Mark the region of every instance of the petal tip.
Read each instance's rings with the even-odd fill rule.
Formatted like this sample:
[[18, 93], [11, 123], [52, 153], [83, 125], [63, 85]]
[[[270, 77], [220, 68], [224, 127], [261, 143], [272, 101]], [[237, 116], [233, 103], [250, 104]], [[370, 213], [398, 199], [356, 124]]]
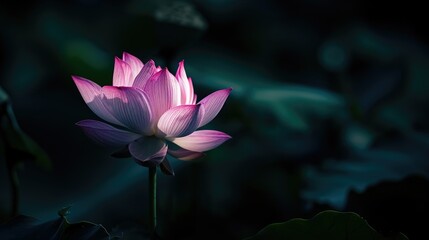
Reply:
[[168, 67], [165, 67], [159, 72], [161, 76], [162, 75], [165, 74], [165, 76], [174, 78], [175, 79], [177, 78], [169, 71]]
[[84, 127], [91, 123], [92, 122], [96, 121], [94, 120], [87, 119], [85, 120], [81, 120], [75, 123], [75, 125], [80, 127]]
[[123, 51], [122, 54], [122, 59], [125, 59], [126, 57], [131, 55], [131, 54], [125, 51]]
[[129, 65], [126, 61], [116, 56], [115, 57], [115, 64], [119, 64], [121, 65], [118, 65], [122, 67], [123, 65], [124, 64]]
[[71, 75], [72, 80], [73, 80], [76, 84], [81, 82], [84, 81], [84, 78], [81, 77], [76, 75]]
[[225, 140], [223, 141], [227, 141], [231, 139], [232, 139], [232, 135], [231, 137], [230, 135], [223, 132], [221, 132], [217, 131], [219, 135], [221, 135], [220, 139], [221, 138]]

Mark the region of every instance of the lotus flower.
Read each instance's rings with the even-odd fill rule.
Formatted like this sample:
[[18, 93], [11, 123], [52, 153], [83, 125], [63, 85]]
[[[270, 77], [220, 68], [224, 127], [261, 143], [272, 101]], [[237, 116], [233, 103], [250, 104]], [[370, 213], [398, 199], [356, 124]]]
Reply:
[[167, 153], [181, 160], [191, 160], [202, 156], [204, 152], [215, 148], [232, 137], [222, 132], [213, 130], [196, 130], [211, 121], [219, 113], [231, 91], [231, 88], [219, 90], [209, 95], [197, 103], [197, 97], [194, 90], [191, 78], [187, 77], [184, 66], [184, 61], [180, 62], [175, 76], [171, 74], [167, 68], [156, 67], [154, 61], [150, 60], [145, 64], [131, 54], [123, 53], [122, 59], [115, 58], [113, 77], [113, 86], [105, 86], [101, 87], [95, 83], [82, 77], [72, 76], [77, 87], [85, 102], [94, 113], [106, 122], [94, 120], [83, 120], [77, 123], [90, 138], [101, 144], [118, 147], [126, 147], [127, 151], [137, 162], [145, 166], [159, 165], [165, 158]]

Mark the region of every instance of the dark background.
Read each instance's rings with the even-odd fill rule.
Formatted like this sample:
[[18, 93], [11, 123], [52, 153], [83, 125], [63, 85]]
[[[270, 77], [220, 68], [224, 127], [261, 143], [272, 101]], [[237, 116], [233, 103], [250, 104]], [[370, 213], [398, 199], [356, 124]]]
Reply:
[[[82, 119], [97, 119], [83, 101], [70, 76], [81, 75], [103, 85], [111, 84], [114, 56], [121, 56], [124, 50], [145, 61], [151, 59], [175, 72], [179, 60], [184, 59], [188, 76], [192, 77], [199, 99], [218, 89], [232, 87], [232, 93], [220, 114], [207, 128], [224, 131], [234, 138], [208, 154], [204, 159], [191, 162], [173, 161], [176, 177], [160, 175], [158, 179], [159, 234], [166, 239], [240, 239], [254, 234], [269, 223], [280, 222], [297, 217], [307, 218], [324, 209], [353, 211], [364, 217], [377, 230], [386, 234], [401, 231], [413, 239], [424, 231], [423, 224], [414, 217], [428, 215], [429, 137], [429, 53], [428, 48], [429, 38], [424, 7], [412, 2], [379, 1], [302, 0], [286, 1], [205, 0], [185, 1], [114, 1], [81, 0], [77, 1], [42, 1], [15, 6], [11, 0], [0, 3], [0, 86], [9, 94], [20, 126], [50, 155], [52, 170], [45, 170], [30, 161], [18, 170], [21, 184], [20, 213], [46, 220], [55, 218], [57, 210], [72, 204], [70, 221], [87, 220], [103, 224], [110, 232], [125, 232], [126, 236], [139, 236], [140, 226], [147, 226], [147, 169], [139, 166], [129, 159], [116, 159], [109, 156], [113, 150], [95, 145], [73, 124]], [[3, 159], [0, 163], [0, 212], [7, 213], [10, 207], [9, 184]]]

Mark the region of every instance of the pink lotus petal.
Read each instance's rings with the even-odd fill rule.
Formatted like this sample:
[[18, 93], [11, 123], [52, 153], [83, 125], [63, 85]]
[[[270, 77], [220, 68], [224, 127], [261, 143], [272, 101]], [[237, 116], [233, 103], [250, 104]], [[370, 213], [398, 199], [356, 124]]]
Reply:
[[118, 87], [106, 86], [101, 89], [105, 97], [104, 103], [113, 116], [130, 129], [139, 133], [143, 133], [147, 135], [152, 134], [151, 122], [152, 118], [151, 108], [146, 95], [143, 91], [137, 88], [129, 87]]
[[202, 152], [210, 150], [215, 148], [220, 145], [224, 142], [231, 138], [230, 136], [222, 132], [213, 130], [198, 130], [187, 136], [179, 138], [171, 139], [172, 142], [185, 149], [196, 152]]
[[197, 100], [197, 96], [195, 93], [192, 101], [192, 104], [196, 104]]
[[124, 146], [140, 138], [142, 136], [125, 130], [118, 129], [106, 123], [94, 120], [83, 120], [75, 124], [81, 127], [85, 134], [94, 141], [104, 145], [113, 146]]
[[155, 73], [159, 72], [155, 66], [155, 64], [153, 60], [149, 60], [143, 67], [136, 77], [133, 84], [133, 87], [144, 89], [145, 86], [147, 82]]
[[131, 67], [128, 63], [116, 57], [115, 58], [114, 68], [113, 79], [113, 86], [132, 86], [133, 80], [134, 80]]
[[197, 128], [200, 121], [199, 117], [200, 105], [182, 105], [173, 108], [165, 112], [160, 118], [157, 126], [159, 130], [156, 134], [160, 137], [182, 137], [191, 134]]
[[132, 75], [132, 79], [133, 79], [138, 75], [141, 70], [143, 66], [143, 64], [140, 59], [126, 52], [123, 52], [122, 60], [126, 62], [130, 66]]
[[180, 87], [176, 78], [166, 69], [164, 69], [152, 76], [145, 85], [144, 90], [147, 94], [149, 98], [153, 112], [153, 122], [156, 124], [159, 119], [167, 110], [180, 104]]
[[157, 164], [161, 163], [164, 159], [167, 153], [168, 148], [166, 144], [163, 140], [157, 138], [152, 137], [148, 138], [142, 138], [137, 141], [133, 142], [129, 145], [129, 151], [132, 156], [138, 161], [143, 162], [151, 161]]
[[189, 84], [191, 87], [191, 93], [192, 97], [191, 100], [191, 104], [196, 104], [197, 100], [197, 96], [194, 92], [192, 80], [191, 78], [188, 78]]
[[193, 160], [204, 156], [204, 153], [199, 152], [195, 152], [184, 149], [178, 149], [176, 150], [168, 149], [168, 153], [174, 157], [180, 160]]
[[190, 104], [196, 104], [196, 95], [195, 95], [193, 86], [192, 79], [190, 78], [188, 78], [189, 88], [188, 98], [187, 103]]
[[226, 88], [228, 89], [219, 90], [209, 95], [200, 101], [199, 104], [201, 104], [204, 109], [204, 113], [201, 119], [199, 126], [200, 127], [205, 125], [215, 118], [222, 108], [231, 91], [232, 91], [232, 88]]
[[99, 117], [107, 121], [115, 124], [122, 125], [107, 109], [103, 103], [102, 96], [101, 87], [95, 83], [89, 80], [82, 77], [76, 76], [72, 76], [72, 77], [82, 97], [90, 109]]
[[182, 60], [179, 64], [179, 66], [176, 73], [176, 77], [179, 83], [181, 90], [181, 103], [182, 105], [189, 104], [196, 104], [194, 103], [193, 102], [194, 92], [192, 82], [187, 76], [186, 73], [184, 66], [184, 60]]

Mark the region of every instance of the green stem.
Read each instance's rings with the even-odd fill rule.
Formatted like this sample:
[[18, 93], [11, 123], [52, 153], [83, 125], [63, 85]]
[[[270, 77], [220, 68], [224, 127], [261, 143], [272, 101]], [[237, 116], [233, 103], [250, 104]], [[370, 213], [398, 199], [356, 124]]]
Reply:
[[[12, 145], [9, 141], [8, 135], [6, 130], [3, 130], [4, 127], [13, 129], [11, 131], [19, 131], [20, 129], [18, 123], [12, 110], [11, 103], [7, 100], [6, 100], [0, 104], [0, 144], [3, 144], [2, 148], [4, 152], [4, 156], [6, 161], [8, 177], [9, 177], [11, 196], [11, 216], [13, 217], [18, 215], [19, 209], [19, 180], [17, 172], [17, 166], [15, 162], [10, 158], [12, 149], [13, 149]], [[0, 92], [4, 95], [6, 93]], [[1, 87], [0, 91], [2, 91]]]
[[154, 234], [156, 230], [157, 221], [156, 208], [156, 176], [157, 168], [158, 167], [154, 166], [153, 167], [149, 167], [149, 194], [150, 214], [150, 230], [152, 234]]
[[[8, 140], [6, 133], [2, 128], [4, 126], [0, 118], [0, 136], [5, 136], [4, 140], [4, 149], [7, 166], [7, 170], [10, 184], [11, 198], [11, 206], [12, 204], [11, 215], [12, 217], [17, 216], [19, 211], [19, 180], [17, 172], [17, 166], [10, 157], [10, 152], [12, 148], [12, 144]], [[10, 102], [4, 102], [0, 107], [1, 112], [0, 116], [5, 115], [6, 127], [10, 127], [16, 131], [20, 129], [12, 109]]]
[[10, 185], [11, 193], [11, 201], [12, 207], [11, 216], [13, 217], [17, 215], [18, 214], [19, 206], [19, 181], [16, 169], [14, 168], [16, 167], [8, 166], [8, 172]]

